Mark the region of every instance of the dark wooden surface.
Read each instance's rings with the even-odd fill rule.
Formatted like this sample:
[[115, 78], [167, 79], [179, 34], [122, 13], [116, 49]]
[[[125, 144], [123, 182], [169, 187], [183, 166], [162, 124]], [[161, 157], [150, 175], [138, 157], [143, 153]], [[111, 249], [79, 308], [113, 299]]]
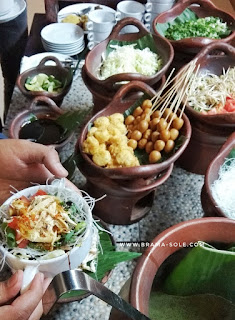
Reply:
[[34, 54], [40, 53], [45, 51], [42, 45], [40, 33], [43, 27], [47, 25], [48, 23], [47, 19], [45, 14], [40, 14], [36, 13], [34, 16], [30, 32], [26, 48], [25, 53], [26, 56], [30, 56]]

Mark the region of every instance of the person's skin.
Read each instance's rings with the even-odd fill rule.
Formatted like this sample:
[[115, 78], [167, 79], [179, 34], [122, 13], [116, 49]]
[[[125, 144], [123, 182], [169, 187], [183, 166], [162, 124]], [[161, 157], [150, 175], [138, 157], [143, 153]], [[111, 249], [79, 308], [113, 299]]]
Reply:
[[[21, 190], [32, 185], [32, 183], [38, 183], [45, 184], [47, 180], [54, 177], [61, 178], [67, 177], [68, 173], [62, 165], [57, 152], [53, 147], [46, 146], [21, 139], [4, 139], [0, 141], [0, 205], [11, 195], [12, 187], [17, 190]], [[72, 183], [67, 180], [66, 182], [67, 186], [80, 191]]]
[[[64, 178], [69, 174], [60, 162], [58, 154], [54, 148], [31, 142], [26, 140], [5, 139], [0, 141], [0, 205], [11, 196], [12, 186], [17, 190], [21, 190], [32, 185], [32, 183], [38, 183], [45, 184], [47, 180], [55, 177], [60, 178]], [[18, 270], [8, 281], [0, 282], [0, 319], [9, 320], [39, 320], [42, 314], [42, 297], [51, 279], [45, 279], [41, 273], [37, 274], [31, 284], [29, 289], [19, 296], [19, 293], [22, 285], [23, 271]], [[68, 180], [65, 181], [67, 186], [74, 189], [79, 192], [75, 185]]]
[[6, 281], [0, 283], [0, 319], [11, 320], [33, 320], [40, 319], [42, 312], [42, 306], [41, 301], [43, 294], [45, 290], [45, 283], [43, 274], [39, 273], [36, 275], [29, 288], [24, 294], [20, 295], [19, 294], [21, 288], [23, 277], [23, 271], [19, 270]]

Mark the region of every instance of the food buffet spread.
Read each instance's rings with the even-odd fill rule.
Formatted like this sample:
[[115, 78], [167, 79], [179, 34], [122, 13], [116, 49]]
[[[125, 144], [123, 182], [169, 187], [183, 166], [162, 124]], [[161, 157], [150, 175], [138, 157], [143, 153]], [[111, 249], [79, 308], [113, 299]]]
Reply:
[[[158, 241], [168, 239], [165, 257], [182, 248], [183, 234], [187, 245], [196, 241], [234, 243], [234, 221], [229, 223], [227, 237], [222, 237], [219, 231], [224, 219], [212, 222], [211, 227], [217, 230], [217, 234], [205, 232], [204, 227], [207, 223], [205, 216], [222, 216], [234, 219], [233, 214], [215, 212], [214, 197], [210, 202], [206, 201], [211, 189], [209, 184], [214, 181], [219, 169], [208, 179], [206, 170], [234, 130], [234, 73], [235, 54], [234, 45], [235, 31], [233, 15], [223, 13], [210, 2], [205, 4], [200, 0], [177, 1], [173, 8], [153, 20], [156, 25], [168, 23], [168, 29], [153, 27], [153, 34], [136, 18], [127, 18], [117, 21], [107, 39], [85, 49], [86, 57], [82, 55], [88, 34], [86, 25], [89, 14], [83, 4], [81, 18], [74, 14], [75, 5], [60, 10], [54, 27], [70, 24], [78, 27], [78, 38], [74, 37], [70, 42], [57, 41], [56, 37], [43, 33], [42, 43], [45, 49], [49, 47], [48, 54], [40, 52], [23, 58], [20, 75], [14, 91], [4, 130], [5, 135], [11, 138], [26, 138], [40, 143], [56, 145], [62, 162], [69, 171], [71, 181], [93, 198], [93, 213], [97, 222], [101, 219], [104, 226], [110, 230], [117, 251], [143, 253], [141, 258], [120, 263], [102, 280], [109, 289], [118, 294], [127, 281], [131, 279], [129, 301], [142, 312], [148, 314], [149, 291], [140, 303], [137, 298], [145, 293], [139, 274], [144, 278], [149, 271], [150, 287], [158, 267], [148, 266], [148, 254], [158, 259], [157, 249], [152, 245]], [[112, 311], [110, 316], [111, 306], [94, 296], [67, 295], [58, 300], [52, 311], [41, 319], [115, 319], [125, 319], [123, 315]], [[227, 24], [218, 19], [208, 18], [208, 13], [203, 14], [193, 6], [191, 12], [182, 10], [198, 1], [202, 10], [208, 6], [219, 17], [228, 19]], [[234, 158], [233, 134], [223, 148], [221, 166], [225, 157]], [[47, 141], [48, 136], [41, 137], [41, 130], [55, 130], [55, 126], [61, 130], [55, 141]], [[182, 28], [176, 23], [171, 25], [167, 18], [177, 16], [183, 13], [181, 22], [190, 18]], [[175, 238], [168, 238], [167, 229], [179, 224], [182, 235], [176, 234]], [[122, 34], [121, 30], [132, 23], [140, 33]], [[180, 41], [190, 51], [180, 58], [176, 41]], [[188, 35], [189, 24], [191, 32], [194, 28], [201, 30], [193, 46], [193, 34]], [[69, 66], [71, 73], [61, 78], [61, 73], [52, 68], [65, 69]], [[9, 268], [4, 265], [1, 280], [9, 277]], [[219, 129], [223, 133], [215, 144], [213, 137], [217, 137]], [[105, 10], [106, 6], [97, 8], [92, 5], [92, 10]], [[213, 146], [213, 150], [202, 147], [206, 143]], [[199, 246], [203, 252], [207, 250], [207, 244]], [[80, 227], [75, 226], [76, 235], [80, 235]], [[152, 320], [160, 316], [151, 311]], [[40, 131], [39, 136], [31, 135], [36, 129]], [[216, 35], [208, 32], [212, 25]], [[191, 230], [190, 220], [197, 227]], [[40, 117], [46, 113], [46, 118], [40, 122]], [[198, 52], [198, 61], [192, 61]], [[168, 282], [172, 288], [175, 279]], [[73, 125], [66, 123], [66, 116]], [[46, 65], [52, 61], [56, 66]], [[177, 292], [172, 289], [172, 294], [182, 294]], [[214, 75], [208, 76], [207, 69]], [[50, 196], [43, 193], [45, 200]], [[234, 263], [233, 254], [230, 263]], [[229, 160], [229, 167], [234, 163]], [[71, 222], [66, 215], [66, 222]], [[159, 259], [158, 265], [164, 262]], [[112, 15], [114, 10], [109, 8]]]

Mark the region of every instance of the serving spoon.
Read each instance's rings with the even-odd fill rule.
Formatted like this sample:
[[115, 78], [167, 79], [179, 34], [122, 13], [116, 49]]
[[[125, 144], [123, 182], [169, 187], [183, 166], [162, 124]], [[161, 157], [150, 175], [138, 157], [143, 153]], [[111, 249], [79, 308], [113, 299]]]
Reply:
[[131, 305], [124, 300], [119, 296], [110, 290], [100, 283], [81, 271], [77, 270], [69, 270], [56, 275], [53, 279], [51, 283], [47, 289], [43, 297], [43, 304], [44, 314], [47, 314], [51, 309], [59, 298], [64, 294], [76, 290], [83, 290], [88, 292], [96, 296], [110, 305], [115, 308], [122, 312], [126, 315], [131, 319], [136, 320], [149, 320], [151, 319], [140, 312]]

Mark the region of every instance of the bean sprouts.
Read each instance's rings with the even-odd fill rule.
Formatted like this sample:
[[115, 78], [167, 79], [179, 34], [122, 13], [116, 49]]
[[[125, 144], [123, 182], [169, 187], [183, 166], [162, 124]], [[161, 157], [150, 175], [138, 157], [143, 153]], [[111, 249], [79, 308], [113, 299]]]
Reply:
[[198, 74], [198, 73], [193, 76], [193, 80], [191, 84], [186, 92], [188, 99], [188, 104], [197, 111], [202, 112], [207, 112], [216, 107], [222, 107], [226, 104], [226, 97], [235, 98], [235, 67], [226, 69], [228, 70], [226, 72], [224, 68], [222, 75], [219, 76], [211, 73], [204, 73]]

